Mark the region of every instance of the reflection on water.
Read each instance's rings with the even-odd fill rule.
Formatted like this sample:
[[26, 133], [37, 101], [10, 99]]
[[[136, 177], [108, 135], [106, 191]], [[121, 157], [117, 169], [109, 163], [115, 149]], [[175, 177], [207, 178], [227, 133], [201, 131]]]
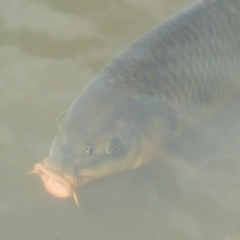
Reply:
[[240, 109], [237, 103], [233, 103], [229, 108], [186, 132], [172, 143], [168, 150], [178, 160], [172, 166], [159, 163], [151, 163], [139, 169], [115, 175], [88, 184], [78, 191], [82, 207], [82, 211], [77, 211], [72, 199], [64, 200], [56, 199], [47, 193], [38, 178], [25, 175], [35, 163], [46, 156], [51, 142], [56, 132], [56, 119], [70, 104], [83, 87], [103, 66], [116, 52], [147, 29], [193, 1], [138, 1], [134, 0], [124, 1], [39, 1], [6, 1], [0, 2], [0, 84], [0, 109], [1, 113], [0, 138], [1, 169], [0, 208], [0, 239], [105, 239], [132, 239], [198, 239], [225, 239], [229, 237], [237, 237], [240, 233], [240, 190], [239, 164], [240, 120]]

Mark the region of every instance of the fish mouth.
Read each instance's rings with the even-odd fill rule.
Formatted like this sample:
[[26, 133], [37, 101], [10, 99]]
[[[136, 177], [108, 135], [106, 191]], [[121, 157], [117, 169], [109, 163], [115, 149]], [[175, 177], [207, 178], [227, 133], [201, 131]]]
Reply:
[[39, 175], [42, 180], [47, 191], [53, 195], [60, 198], [67, 198], [72, 196], [74, 197], [76, 193], [76, 188], [81, 186], [90, 180], [86, 177], [83, 177], [75, 178], [72, 176], [64, 174], [59, 173], [57, 173], [51, 169], [55, 167], [48, 164], [47, 164], [45, 160], [43, 163], [38, 163], [35, 165], [33, 173]]

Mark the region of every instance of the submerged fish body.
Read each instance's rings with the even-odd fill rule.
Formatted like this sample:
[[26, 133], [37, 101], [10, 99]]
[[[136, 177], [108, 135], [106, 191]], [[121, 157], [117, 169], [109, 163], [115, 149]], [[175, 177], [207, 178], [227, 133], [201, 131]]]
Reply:
[[89, 181], [122, 171], [138, 167], [152, 160], [160, 160], [172, 134], [183, 130], [213, 112], [240, 92], [240, 0], [205, 0], [191, 6], [166, 22], [151, 29], [124, 49], [93, 79], [65, 113], [61, 117], [59, 121], [59, 133], [53, 141], [49, 155], [43, 162], [36, 165], [34, 172], [39, 174], [49, 192], [58, 197], [68, 197], [74, 194], [76, 188]]

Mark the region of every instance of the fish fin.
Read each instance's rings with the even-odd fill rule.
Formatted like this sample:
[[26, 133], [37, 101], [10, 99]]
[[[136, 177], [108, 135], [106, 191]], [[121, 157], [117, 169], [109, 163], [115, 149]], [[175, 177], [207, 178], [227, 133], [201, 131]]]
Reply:
[[197, 172], [197, 170], [193, 167], [184, 162], [184, 160], [177, 158], [175, 158], [165, 153], [162, 153], [161, 158], [161, 160], [165, 160], [163, 161], [167, 162], [176, 169], [178, 170], [182, 170], [191, 175], [195, 175]]

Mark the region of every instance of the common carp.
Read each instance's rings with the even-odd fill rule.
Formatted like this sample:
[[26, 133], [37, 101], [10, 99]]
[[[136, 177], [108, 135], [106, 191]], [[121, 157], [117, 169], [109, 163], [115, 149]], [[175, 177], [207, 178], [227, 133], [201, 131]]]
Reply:
[[203, 0], [189, 7], [158, 26], [152, 28], [115, 56], [98, 75], [94, 77], [65, 113], [59, 118], [59, 132], [52, 144], [49, 155], [43, 162], [36, 164], [33, 172], [39, 175], [43, 181], [47, 190], [55, 196], [63, 198], [72, 196], [76, 197], [76, 188], [92, 180], [104, 177], [111, 174], [139, 167], [150, 161], [164, 159], [165, 150], [174, 134], [182, 131], [208, 116], [237, 95], [240, 91], [240, 0]]

